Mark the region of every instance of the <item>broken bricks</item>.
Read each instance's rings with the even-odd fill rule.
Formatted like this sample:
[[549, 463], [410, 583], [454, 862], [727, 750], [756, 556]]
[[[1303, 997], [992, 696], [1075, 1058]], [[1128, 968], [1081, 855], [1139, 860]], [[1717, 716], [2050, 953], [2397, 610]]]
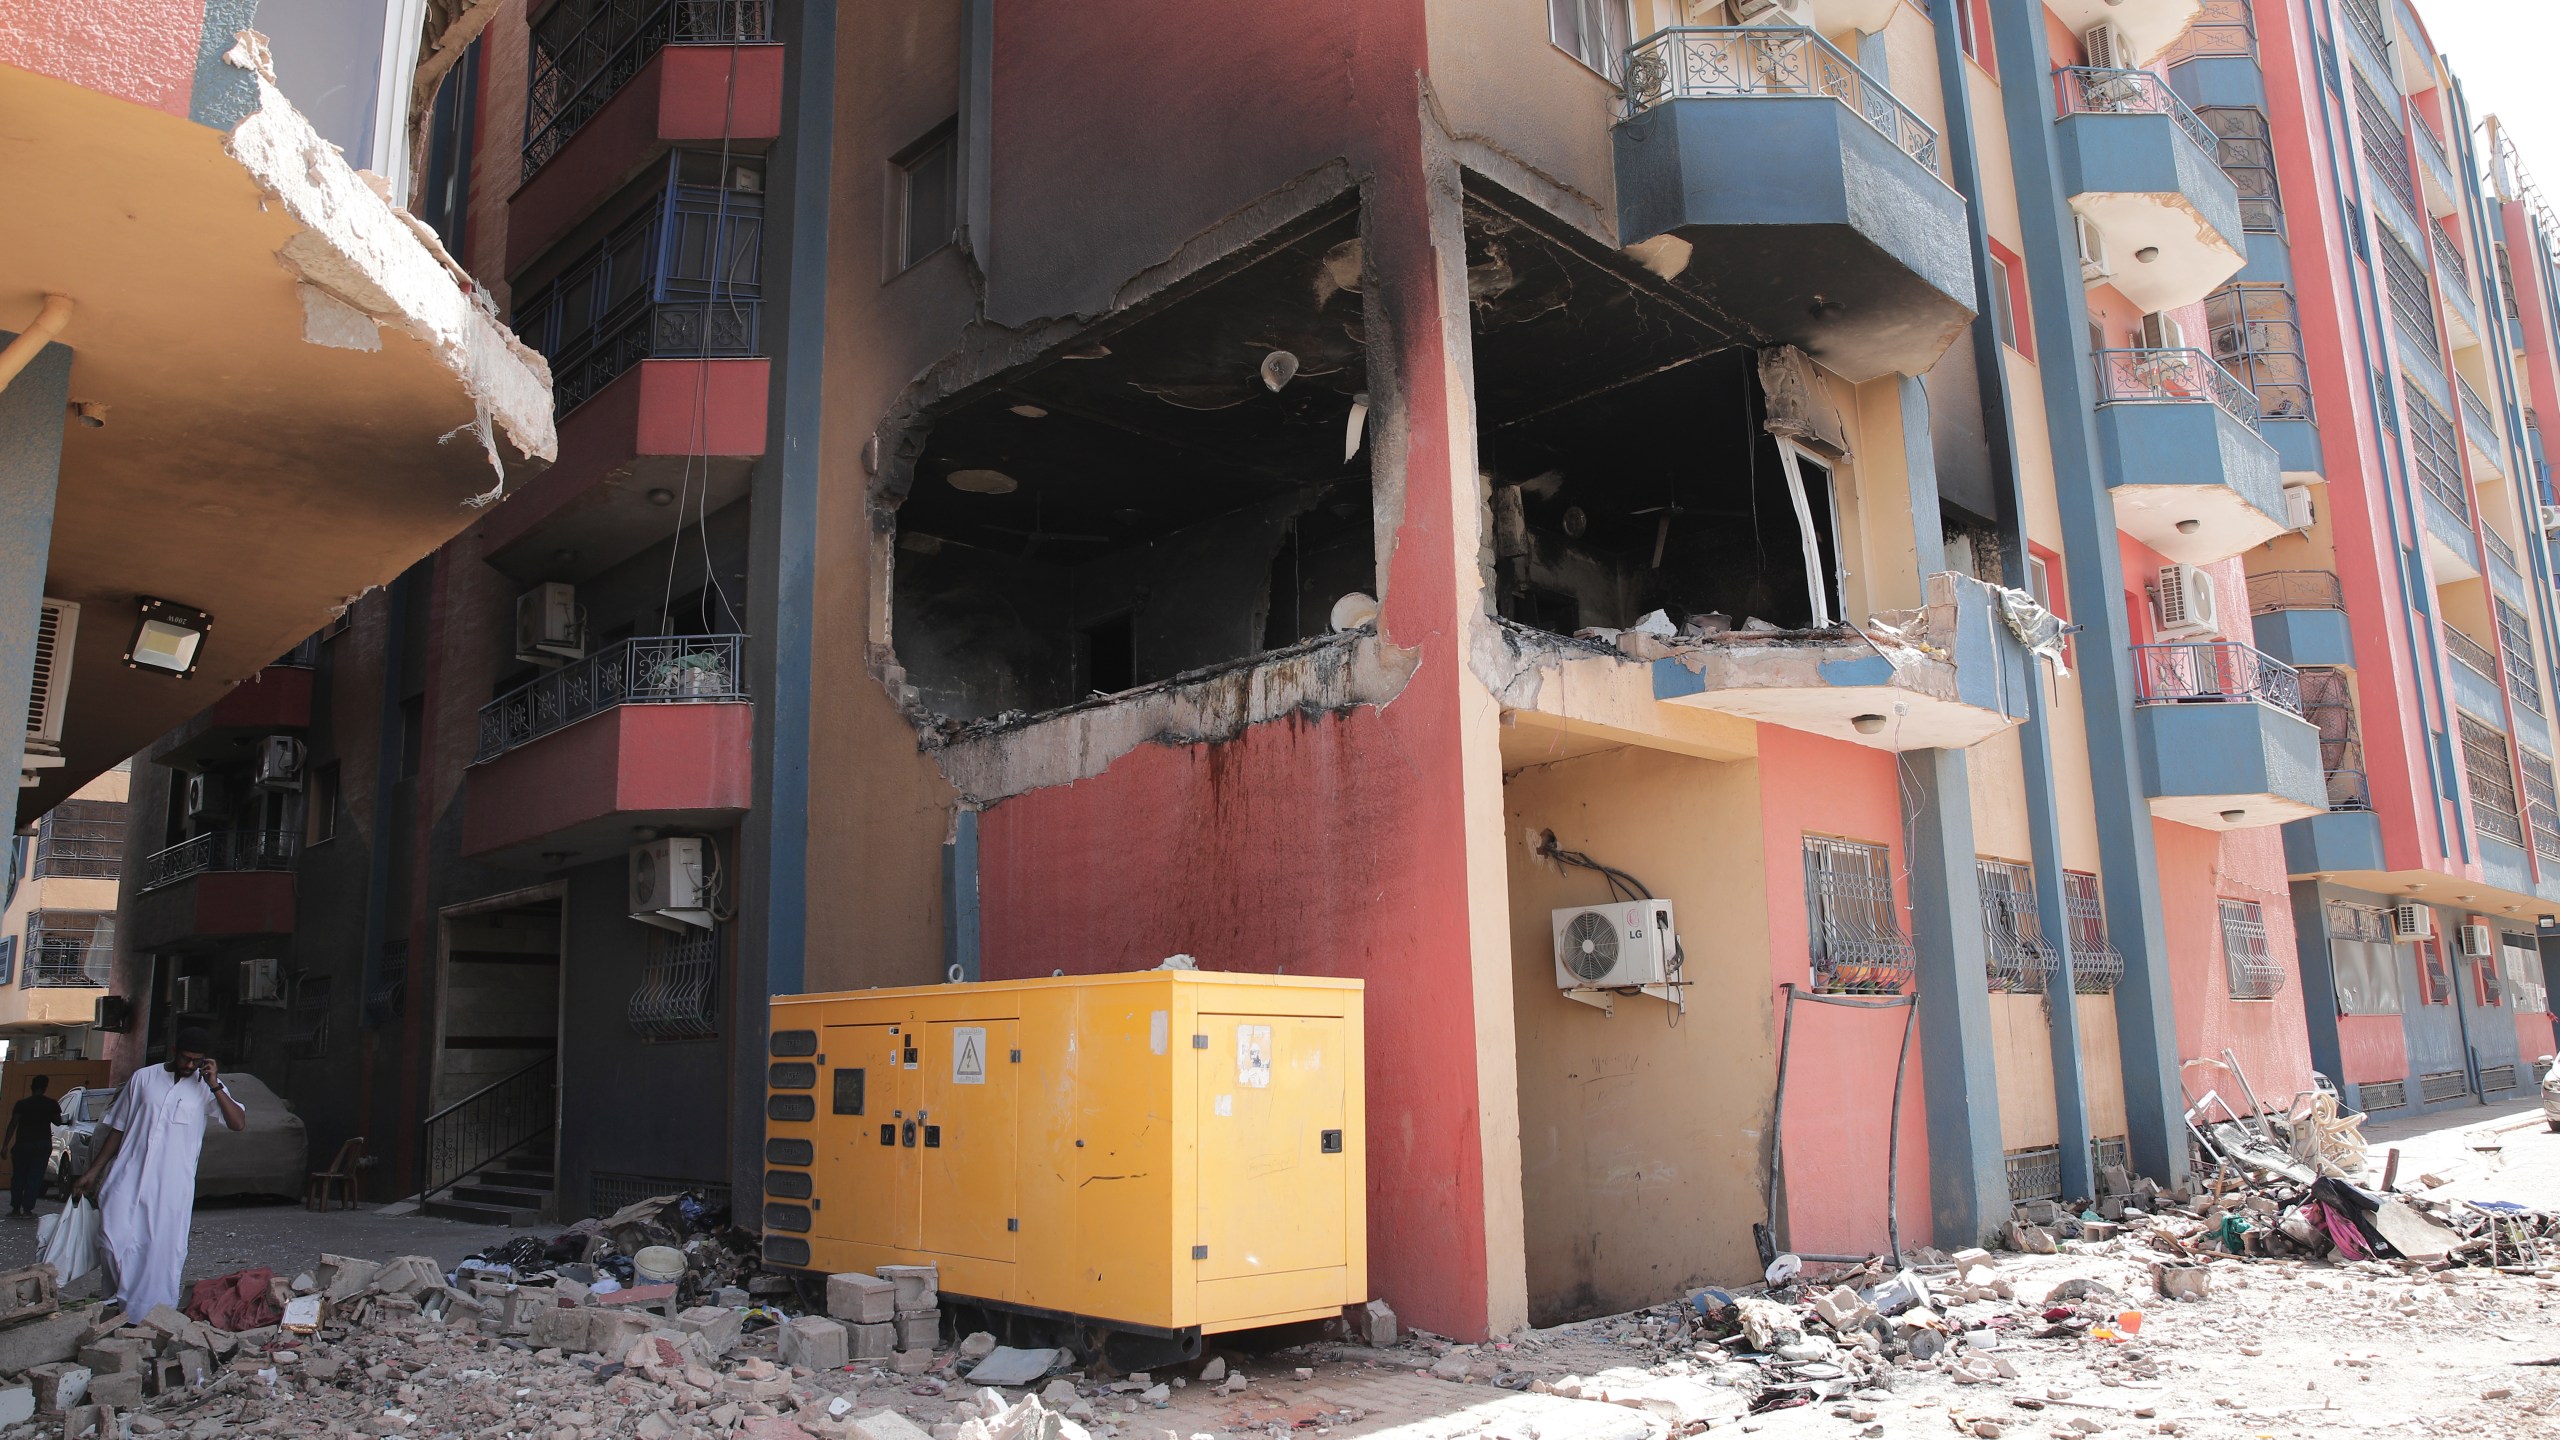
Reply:
[[778, 1352], [783, 1363], [813, 1371], [835, 1370], [850, 1362], [851, 1339], [847, 1326], [835, 1319], [815, 1316], [802, 1316], [789, 1321], [779, 1329]]
[[895, 1319], [898, 1307], [899, 1287], [894, 1281], [859, 1273], [829, 1275], [826, 1284], [826, 1311], [832, 1318], [852, 1324], [886, 1323]]

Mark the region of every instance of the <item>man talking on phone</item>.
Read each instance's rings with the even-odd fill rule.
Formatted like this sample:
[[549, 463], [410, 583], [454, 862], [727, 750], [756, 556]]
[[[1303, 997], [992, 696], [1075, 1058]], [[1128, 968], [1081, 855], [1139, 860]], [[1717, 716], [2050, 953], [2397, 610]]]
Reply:
[[246, 1129], [246, 1113], [221, 1080], [208, 1030], [190, 1025], [176, 1032], [167, 1064], [136, 1070], [100, 1125], [95, 1153], [72, 1193], [100, 1197], [103, 1243], [117, 1286], [115, 1298], [127, 1316], [140, 1318], [159, 1305], [178, 1306], [189, 1243], [196, 1172], [207, 1123], [217, 1117], [233, 1132]]

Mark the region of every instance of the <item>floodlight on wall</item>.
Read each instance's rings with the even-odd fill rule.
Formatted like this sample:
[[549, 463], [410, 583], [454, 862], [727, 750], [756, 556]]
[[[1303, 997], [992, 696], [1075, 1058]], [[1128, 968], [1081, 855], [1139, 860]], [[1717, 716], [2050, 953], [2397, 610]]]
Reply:
[[138, 597], [139, 621], [124, 658], [129, 668], [148, 669], [183, 679], [195, 671], [203, 642], [212, 622], [208, 612], [152, 597]]

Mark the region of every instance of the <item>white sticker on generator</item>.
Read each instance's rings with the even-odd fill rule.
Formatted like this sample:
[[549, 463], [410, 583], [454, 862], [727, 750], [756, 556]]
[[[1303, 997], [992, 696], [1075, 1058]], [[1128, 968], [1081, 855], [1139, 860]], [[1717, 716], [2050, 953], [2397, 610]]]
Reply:
[[1270, 1081], [1272, 1057], [1272, 1028], [1267, 1025], [1238, 1025], [1237, 1030], [1238, 1085], [1248, 1088], [1268, 1088]]
[[1214, 1115], [1221, 1117], [1231, 1117], [1233, 1113], [1233, 1094], [1222, 1093], [1215, 1096], [1213, 1104]]
[[954, 1027], [952, 1084], [986, 1084], [986, 1030], [982, 1027]]
[[1169, 1045], [1169, 1012], [1164, 1010], [1151, 1011], [1149, 1036], [1151, 1053], [1160, 1056], [1167, 1054]]

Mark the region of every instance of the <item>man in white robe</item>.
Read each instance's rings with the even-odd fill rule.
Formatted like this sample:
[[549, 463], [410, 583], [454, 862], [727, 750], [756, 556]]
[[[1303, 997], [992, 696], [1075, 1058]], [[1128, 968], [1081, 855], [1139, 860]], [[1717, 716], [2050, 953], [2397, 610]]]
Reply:
[[174, 1037], [170, 1061], [135, 1071], [100, 1125], [94, 1157], [72, 1192], [100, 1197], [103, 1248], [111, 1264], [123, 1313], [138, 1319], [160, 1305], [179, 1306], [189, 1242], [196, 1172], [208, 1121], [218, 1118], [233, 1132], [246, 1129], [245, 1109], [229, 1092], [211, 1055], [211, 1034], [199, 1027], [186, 1027]]

